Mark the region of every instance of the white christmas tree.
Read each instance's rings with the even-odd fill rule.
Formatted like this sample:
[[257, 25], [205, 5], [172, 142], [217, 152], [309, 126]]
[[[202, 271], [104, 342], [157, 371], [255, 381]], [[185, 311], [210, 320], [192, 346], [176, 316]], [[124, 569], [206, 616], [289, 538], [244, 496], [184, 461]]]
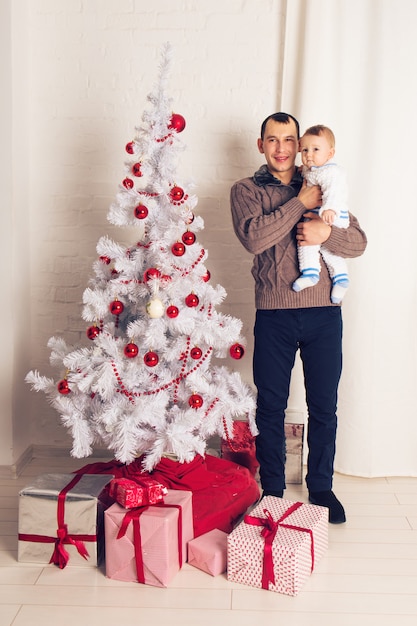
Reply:
[[151, 471], [164, 455], [177, 459], [180, 463], [189, 462], [198, 454], [204, 454], [208, 439], [216, 433], [224, 438], [232, 437], [234, 418], [248, 418], [252, 434], [257, 433], [254, 418], [255, 399], [251, 388], [243, 382], [239, 373], [211, 363], [212, 359], [242, 358], [244, 351], [240, 320], [216, 311], [227, 294], [221, 285], [210, 285], [210, 274], [206, 267], [207, 252], [197, 241], [196, 233], [204, 228], [203, 219], [194, 212], [198, 201], [191, 191], [191, 185], [178, 181], [176, 171], [177, 153], [184, 148], [179, 136], [185, 126], [184, 116], [174, 113], [166, 89], [172, 54], [170, 44], [163, 47], [158, 83], [148, 97], [150, 108], [143, 113], [141, 126], [136, 128], [134, 139], [127, 144], [126, 175], [108, 215], [109, 222], [121, 226], [137, 226], [139, 235], [133, 246], [126, 247], [104, 236], [97, 243], [98, 260], [94, 264], [94, 277], [84, 292], [82, 317], [88, 324], [84, 345], [69, 347], [62, 338], [52, 337], [49, 341], [51, 364], [60, 368], [61, 378], [58, 382], [35, 371], [30, 371], [25, 380], [37, 391], [44, 391], [73, 437], [72, 456], [79, 458], [90, 455], [95, 445], [104, 443], [121, 463], [129, 463], [143, 455], [143, 469]]

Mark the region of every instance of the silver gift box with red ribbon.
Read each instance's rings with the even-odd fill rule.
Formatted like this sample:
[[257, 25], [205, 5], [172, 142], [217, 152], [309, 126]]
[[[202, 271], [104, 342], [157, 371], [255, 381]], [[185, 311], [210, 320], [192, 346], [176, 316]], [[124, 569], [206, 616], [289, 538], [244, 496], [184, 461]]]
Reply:
[[42, 474], [34, 479], [32, 483], [20, 491], [19, 496], [18, 547], [18, 561], [57, 565], [62, 569], [67, 565], [79, 565], [96, 566], [100, 563], [104, 549], [104, 526], [103, 519], [105, 506], [99, 497], [106, 485], [113, 477], [112, 475], [76, 474]]
[[312, 573], [328, 547], [328, 508], [286, 500], [272, 496], [266, 496], [259, 503], [228, 536], [227, 551], [227, 576], [228, 580], [271, 591], [293, 596], [298, 594], [306, 580]]

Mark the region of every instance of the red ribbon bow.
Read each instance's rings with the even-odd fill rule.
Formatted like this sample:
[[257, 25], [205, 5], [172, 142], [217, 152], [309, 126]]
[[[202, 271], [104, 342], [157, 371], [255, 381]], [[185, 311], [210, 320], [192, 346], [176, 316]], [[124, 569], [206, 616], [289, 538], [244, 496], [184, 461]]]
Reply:
[[[119, 539], [125, 535], [130, 522], [132, 522], [133, 526], [134, 549], [137, 578], [139, 583], [145, 584], [144, 566], [142, 550], [142, 544], [140, 528], [140, 516], [150, 507], [148, 504], [147, 506], [129, 509], [124, 516], [116, 538]], [[180, 504], [172, 504], [159, 503], [152, 505], [154, 507], [162, 507], [177, 508], [179, 513], [178, 520], [178, 546], [179, 566], [181, 569], [183, 560], [182, 551], [182, 509]]]
[[82, 474], [78, 474], [64, 487], [58, 495], [57, 510], [57, 520], [58, 526], [56, 538], [43, 535], [36, 535], [19, 533], [18, 539], [24, 541], [31, 541], [43, 543], [56, 543], [49, 563], [53, 563], [63, 569], [67, 564], [69, 560], [69, 554], [63, 544], [70, 544], [75, 546], [78, 552], [84, 559], [88, 560], [89, 554], [84, 544], [84, 541], [94, 541], [97, 539], [96, 535], [79, 535], [69, 534], [67, 525], [65, 523], [65, 501], [67, 493], [77, 484], [82, 477]]
[[245, 515], [244, 522], [250, 525], [257, 526], [262, 526], [261, 536], [265, 539], [263, 560], [262, 579], [262, 589], [269, 589], [269, 581], [275, 586], [275, 578], [272, 547], [273, 542], [279, 527], [284, 527], [290, 529], [308, 533], [311, 540], [311, 561], [312, 559], [311, 572], [314, 568], [314, 539], [312, 530], [298, 526], [282, 523], [288, 517], [296, 510], [301, 507], [304, 503], [296, 502], [275, 522], [270, 512], [266, 509], [262, 510], [267, 517], [263, 518], [254, 517], [249, 515]]

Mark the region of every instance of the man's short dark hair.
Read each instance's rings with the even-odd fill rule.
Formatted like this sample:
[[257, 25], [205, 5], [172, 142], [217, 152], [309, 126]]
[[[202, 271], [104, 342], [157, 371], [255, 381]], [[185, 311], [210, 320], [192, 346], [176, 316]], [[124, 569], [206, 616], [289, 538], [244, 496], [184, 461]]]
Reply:
[[268, 116], [263, 122], [261, 126], [261, 138], [263, 141], [267, 123], [270, 119], [276, 122], [288, 124], [292, 119], [294, 122], [296, 127], [297, 135], [297, 139], [301, 138], [300, 137], [300, 132], [299, 123], [297, 119], [291, 115], [283, 112], [278, 112]]

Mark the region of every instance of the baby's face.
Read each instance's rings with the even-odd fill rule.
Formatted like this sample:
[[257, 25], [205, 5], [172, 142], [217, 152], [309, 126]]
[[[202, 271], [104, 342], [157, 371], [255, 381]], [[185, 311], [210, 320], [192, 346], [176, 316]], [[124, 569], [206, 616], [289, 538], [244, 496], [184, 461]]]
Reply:
[[317, 136], [315, 135], [304, 135], [300, 140], [300, 151], [303, 164], [310, 169], [313, 166], [319, 166], [323, 165], [333, 157], [335, 150], [324, 135]]

